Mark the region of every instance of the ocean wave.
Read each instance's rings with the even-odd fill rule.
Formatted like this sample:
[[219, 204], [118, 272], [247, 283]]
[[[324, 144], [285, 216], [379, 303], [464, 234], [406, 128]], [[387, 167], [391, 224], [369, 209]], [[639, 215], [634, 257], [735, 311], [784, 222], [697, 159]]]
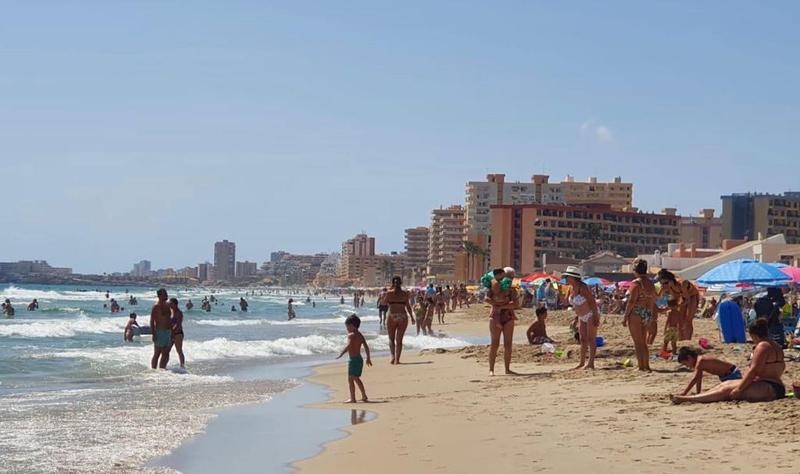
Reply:
[[[193, 322], [200, 325], [226, 327], [239, 326], [272, 325], [312, 325], [335, 324], [343, 324], [346, 319], [346, 315], [341, 317], [309, 319], [307, 318], [296, 318], [290, 321], [279, 321], [263, 319], [257, 320], [218, 319], [208, 320], [194, 320]], [[380, 320], [377, 316], [365, 316], [360, 318], [362, 322], [372, 322]]]
[[[345, 335], [313, 335], [290, 338], [281, 338], [273, 340], [239, 341], [222, 337], [204, 341], [194, 341], [188, 340], [184, 342], [184, 352], [189, 363], [230, 359], [263, 359], [293, 356], [305, 356], [319, 354], [334, 354], [341, 350], [345, 343]], [[38, 354], [32, 357], [39, 358], [80, 358], [113, 364], [149, 366], [152, 350], [149, 344], [132, 344], [118, 347], [100, 348], [94, 350], [82, 349], [74, 349]], [[459, 339], [449, 337], [413, 336], [404, 337], [404, 348], [414, 350], [463, 347], [467, 343]], [[388, 337], [384, 335], [376, 336], [367, 335], [368, 343], [373, 351], [389, 351]]]
[[32, 338], [47, 338], [72, 337], [82, 333], [91, 334], [122, 333], [128, 318], [96, 318], [80, 317], [69, 319], [26, 320], [18, 319], [0, 323], [0, 336]]

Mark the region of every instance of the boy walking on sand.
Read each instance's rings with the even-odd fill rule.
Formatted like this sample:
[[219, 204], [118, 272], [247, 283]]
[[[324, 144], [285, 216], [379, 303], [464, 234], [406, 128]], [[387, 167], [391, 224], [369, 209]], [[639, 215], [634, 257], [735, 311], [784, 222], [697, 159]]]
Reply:
[[360, 324], [360, 320], [357, 315], [353, 314], [346, 319], [345, 323], [348, 333], [348, 341], [346, 346], [339, 355], [337, 359], [342, 357], [346, 352], [349, 353], [348, 374], [348, 380], [350, 396], [346, 403], [355, 403], [355, 385], [357, 384], [362, 395], [362, 401], [367, 403], [368, 399], [363, 384], [360, 378], [362, 374], [364, 363], [360, 349], [363, 344], [366, 355], [366, 364], [372, 367], [369, 348], [363, 335], [359, 330]]

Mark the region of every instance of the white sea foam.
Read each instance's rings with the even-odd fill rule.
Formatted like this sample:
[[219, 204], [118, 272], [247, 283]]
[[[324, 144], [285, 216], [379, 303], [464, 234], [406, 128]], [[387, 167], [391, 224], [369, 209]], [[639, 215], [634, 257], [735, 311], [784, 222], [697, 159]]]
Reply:
[[[335, 324], [343, 324], [346, 319], [346, 316], [331, 318], [318, 318], [314, 319], [306, 318], [296, 318], [290, 321], [279, 321], [262, 319], [256, 320], [220, 319], [206, 320], [193, 320], [194, 323], [200, 325], [225, 327], [240, 326], [273, 325], [312, 325]], [[380, 319], [376, 316], [364, 316], [360, 318], [362, 322], [378, 321]]]
[[73, 337], [81, 333], [90, 334], [121, 333], [124, 328], [128, 318], [98, 318], [78, 317], [80, 318], [29, 320], [15, 319], [13, 323], [4, 321], [0, 323], [0, 336], [12, 337], [41, 338]]
[[[318, 354], [332, 354], [341, 350], [345, 341], [344, 335], [310, 335], [308, 336], [270, 340], [240, 341], [218, 338], [205, 341], [193, 341], [189, 340], [184, 342], [184, 352], [188, 360], [194, 362], [211, 361], [227, 359], [262, 359], [291, 356], [304, 356]], [[135, 365], [149, 367], [152, 350], [149, 344], [91, 349], [71, 349], [34, 355], [35, 358], [81, 358], [114, 365]], [[463, 346], [467, 343], [459, 339], [447, 337], [417, 336], [408, 335], [404, 339], [404, 346], [408, 349], [454, 348]], [[367, 335], [368, 343], [373, 351], [389, 351], [388, 337], [384, 335], [373, 337]]]

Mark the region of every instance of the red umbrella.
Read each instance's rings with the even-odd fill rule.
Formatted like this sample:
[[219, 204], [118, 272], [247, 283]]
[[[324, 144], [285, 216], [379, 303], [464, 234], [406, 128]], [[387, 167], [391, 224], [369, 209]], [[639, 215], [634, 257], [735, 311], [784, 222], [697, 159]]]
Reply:
[[788, 267], [783, 267], [779, 269], [782, 272], [790, 277], [794, 283], [800, 283], [800, 268], [796, 267], [786, 266]]
[[548, 274], [544, 272], [536, 272], [528, 275], [526, 275], [520, 279], [521, 281], [530, 283], [541, 278], [553, 278]]

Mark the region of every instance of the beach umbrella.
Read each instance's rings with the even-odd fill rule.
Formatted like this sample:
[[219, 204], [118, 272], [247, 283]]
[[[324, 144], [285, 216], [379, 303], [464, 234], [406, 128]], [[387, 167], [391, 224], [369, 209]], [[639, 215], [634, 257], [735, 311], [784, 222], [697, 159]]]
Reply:
[[589, 278], [584, 278], [584, 283], [590, 286], [603, 286], [607, 285], [611, 283], [610, 281], [602, 278], [596, 277], [587, 277]]
[[544, 272], [536, 272], [523, 276], [520, 281], [532, 283], [530, 282], [535, 282], [536, 280], [550, 278], [550, 277], [551, 276]]
[[770, 265], [776, 268], [781, 269], [789, 266], [789, 265], [779, 262], [774, 262], [772, 263], [768, 263], [768, 265]]
[[792, 282], [796, 283], [800, 283], [800, 268], [796, 267], [787, 266], [779, 268], [780, 271], [790, 277]]
[[715, 284], [738, 283], [768, 284], [772, 285], [779, 282], [787, 282], [791, 278], [773, 266], [753, 260], [740, 259], [725, 263], [714, 268], [707, 272], [697, 279], [697, 282], [702, 285], [707, 286]]

